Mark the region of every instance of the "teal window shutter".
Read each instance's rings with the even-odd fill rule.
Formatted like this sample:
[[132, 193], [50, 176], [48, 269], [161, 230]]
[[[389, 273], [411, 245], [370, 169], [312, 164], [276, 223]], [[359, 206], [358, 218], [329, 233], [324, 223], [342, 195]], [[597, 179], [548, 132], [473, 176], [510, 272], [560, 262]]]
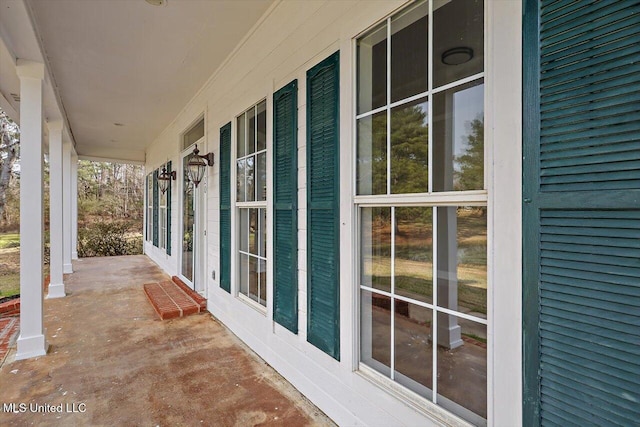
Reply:
[[158, 170], [153, 171], [153, 231], [153, 245], [158, 247], [159, 229], [159, 199], [158, 176]]
[[220, 197], [220, 284], [221, 288], [230, 293], [231, 289], [231, 193], [230, 182], [231, 178], [230, 174], [231, 162], [231, 122], [220, 128], [220, 155], [219, 168], [220, 183], [219, 181]]
[[636, 425], [640, 419], [640, 207], [640, 67], [639, 21], [640, 2], [578, 2], [543, 0], [525, 1], [523, 57], [523, 152], [523, 197], [523, 283], [524, 425]]
[[298, 332], [298, 297], [297, 264], [297, 79], [274, 93], [273, 102], [273, 136], [274, 144], [273, 157], [274, 179], [274, 291], [274, 320], [295, 334]]
[[339, 125], [339, 51], [307, 71], [307, 242], [307, 289], [308, 309], [307, 338], [309, 342], [339, 361], [340, 354], [339, 329]]
[[[171, 256], [171, 204], [173, 181], [170, 180], [168, 185], [167, 194], [166, 219], [166, 251], [167, 255]], [[166, 167], [167, 171], [170, 176], [172, 169], [172, 161], [168, 161]]]

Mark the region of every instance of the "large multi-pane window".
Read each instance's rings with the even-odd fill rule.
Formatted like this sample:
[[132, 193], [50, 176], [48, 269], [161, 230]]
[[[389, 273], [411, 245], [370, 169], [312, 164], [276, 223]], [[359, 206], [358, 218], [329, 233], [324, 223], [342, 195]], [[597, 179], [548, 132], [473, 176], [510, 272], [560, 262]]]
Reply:
[[266, 130], [266, 101], [261, 101], [236, 118], [237, 132], [236, 172], [237, 188], [236, 205], [238, 209], [238, 265], [239, 293], [266, 307], [266, 268], [267, 264], [266, 243], [267, 226], [266, 221], [267, 213], [266, 190], [267, 163]]
[[358, 39], [357, 108], [356, 204], [359, 222], [360, 368], [378, 373], [476, 425], [487, 424], [487, 341], [487, 195], [484, 176], [484, 6], [482, 0], [452, 0], [448, 1], [420, 1], [388, 18]]

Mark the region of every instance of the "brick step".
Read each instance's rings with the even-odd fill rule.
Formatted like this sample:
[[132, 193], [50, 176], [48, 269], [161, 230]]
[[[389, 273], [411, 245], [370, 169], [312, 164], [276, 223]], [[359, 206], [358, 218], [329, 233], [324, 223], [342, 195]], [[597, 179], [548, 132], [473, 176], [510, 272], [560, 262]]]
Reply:
[[18, 316], [20, 313], [20, 298], [16, 298], [11, 300], [0, 303], [0, 318], [5, 317], [14, 316]]
[[187, 285], [177, 276], [173, 276], [172, 281], [177, 285], [199, 305], [201, 309], [201, 311], [206, 310], [207, 304], [206, 299]]
[[173, 281], [163, 281], [165, 282], [143, 284], [143, 287], [146, 295], [161, 320], [164, 320], [181, 317], [205, 311], [198, 302], [197, 302]]

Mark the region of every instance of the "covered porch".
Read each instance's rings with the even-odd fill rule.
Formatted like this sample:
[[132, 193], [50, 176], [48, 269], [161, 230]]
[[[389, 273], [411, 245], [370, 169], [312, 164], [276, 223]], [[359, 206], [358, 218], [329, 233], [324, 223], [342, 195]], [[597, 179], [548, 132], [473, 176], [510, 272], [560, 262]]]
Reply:
[[[117, 6], [111, 1], [82, 2], [72, 1], [51, 2], [38, 0], [0, 0], [0, 107], [21, 128], [20, 185], [21, 226], [20, 311], [20, 335], [17, 342], [17, 360], [47, 355], [49, 325], [45, 322], [44, 299], [64, 298], [68, 293], [65, 276], [74, 272], [72, 261], [77, 259], [78, 233], [78, 160], [83, 160], [144, 165], [148, 162], [148, 147], [184, 107], [272, 5], [272, 1], [255, 2], [250, 8], [238, 3], [200, 2], [171, 3], [160, 1], [118, 2]], [[46, 292], [42, 290], [45, 237], [44, 220], [49, 215], [50, 245], [50, 283]], [[44, 211], [45, 170], [42, 163], [46, 157], [49, 164], [49, 212]]]
[[[197, 425], [203, 421], [222, 426], [266, 424], [291, 425], [332, 425], [331, 421], [270, 367], [260, 359], [208, 313], [161, 322], [142, 291], [142, 283], [168, 280], [167, 276], [145, 256], [132, 256], [82, 259], [74, 262], [74, 272], [66, 283], [67, 298], [45, 300], [45, 320], [50, 348], [48, 356], [13, 362], [15, 349], [0, 369], [3, 403], [28, 405], [25, 413], [0, 412], [0, 424], [71, 425], [167, 425]], [[29, 403], [62, 407], [62, 413], [48, 411], [43, 407], [33, 413], [29, 407]]]

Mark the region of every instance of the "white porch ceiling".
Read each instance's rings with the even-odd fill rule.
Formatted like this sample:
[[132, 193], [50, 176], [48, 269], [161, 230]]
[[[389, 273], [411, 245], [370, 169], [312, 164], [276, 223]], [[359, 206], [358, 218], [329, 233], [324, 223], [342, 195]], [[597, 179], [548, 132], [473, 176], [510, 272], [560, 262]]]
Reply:
[[153, 6], [142, 0], [27, 0], [38, 35], [71, 129], [79, 156], [118, 159], [129, 161], [144, 161], [144, 150], [178, 114], [268, 9], [274, 0], [168, 0], [166, 6]]

